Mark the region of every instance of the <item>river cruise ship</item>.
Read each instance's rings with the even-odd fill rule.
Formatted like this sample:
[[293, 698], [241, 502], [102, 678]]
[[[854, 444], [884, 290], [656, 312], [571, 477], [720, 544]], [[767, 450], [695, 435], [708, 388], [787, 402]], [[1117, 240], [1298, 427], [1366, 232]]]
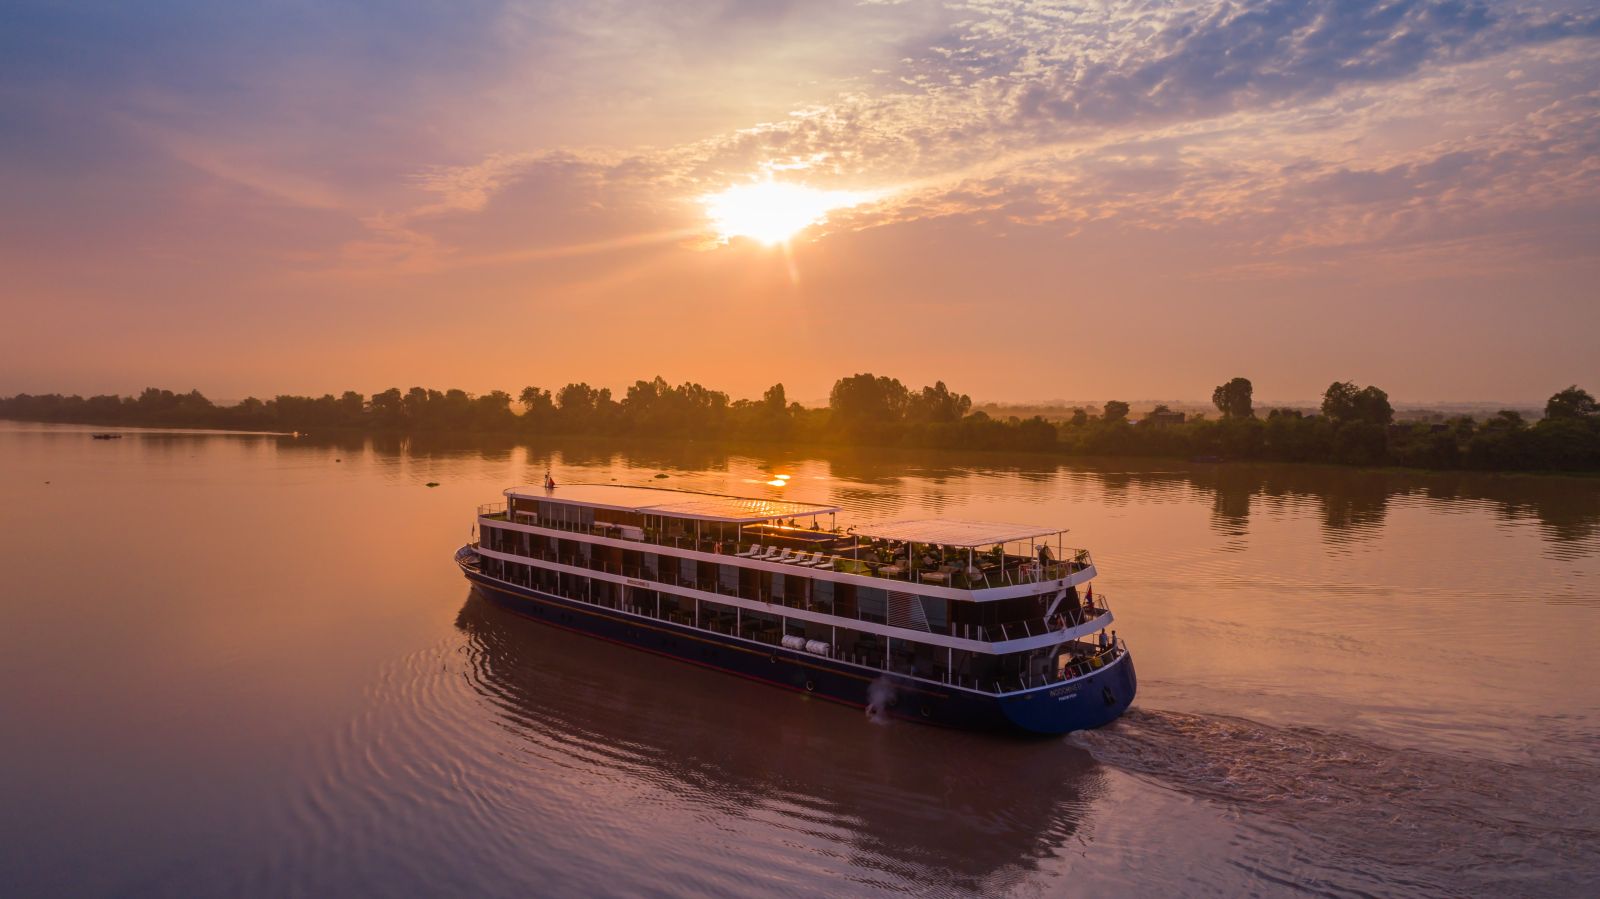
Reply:
[[476, 541], [457, 551], [457, 564], [488, 599], [544, 623], [860, 708], [877, 718], [901, 718], [955, 727], [1055, 734], [1102, 725], [1118, 717], [1134, 698], [1137, 678], [1125, 645], [1116, 637], [1106, 597], [1090, 584], [1097, 572], [1087, 550], [1064, 548], [1060, 528], [948, 519], [912, 519], [839, 527], [836, 507], [648, 487], [579, 484], [508, 488], [505, 502], [479, 508]]

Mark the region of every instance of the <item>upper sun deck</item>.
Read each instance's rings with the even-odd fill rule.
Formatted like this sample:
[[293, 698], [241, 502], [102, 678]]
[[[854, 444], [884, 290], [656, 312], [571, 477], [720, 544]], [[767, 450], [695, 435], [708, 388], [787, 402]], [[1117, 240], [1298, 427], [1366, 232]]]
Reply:
[[536, 486], [516, 487], [503, 491], [508, 499], [532, 500], [678, 519], [735, 524], [757, 524], [783, 519], [814, 518], [839, 512], [838, 507], [770, 499], [732, 496], [653, 487], [591, 484], [572, 484], [551, 488]]
[[923, 518], [876, 523], [854, 527], [856, 536], [894, 543], [933, 545], [963, 549], [970, 549], [1036, 540], [1038, 545], [1049, 546], [1049, 540], [1039, 541], [1039, 538], [1057, 537], [1066, 533], [1066, 529], [1031, 525], [959, 519]]
[[500, 520], [523, 526], [573, 532], [624, 543], [642, 543], [741, 559], [741, 564], [789, 567], [898, 581], [923, 587], [973, 591], [1006, 590], [1070, 578], [1079, 580], [1094, 576], [1088, 552], [1062, 546], [1064, 528], [958, 519], [911, 519], [838, 528], [834, 520], [838, 507], [770, 499], [709, 494], [664, 488], [587, 484], [507, 489], [505, 506], [484, 506], [478, 513], [487, 520]]

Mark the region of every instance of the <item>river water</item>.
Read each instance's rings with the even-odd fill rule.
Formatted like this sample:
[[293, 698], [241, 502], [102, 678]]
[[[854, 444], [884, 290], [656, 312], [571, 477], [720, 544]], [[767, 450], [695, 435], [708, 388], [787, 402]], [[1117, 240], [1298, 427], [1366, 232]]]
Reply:
[[[131, 431], [122, 440], [92, 441], [87, 429], [0, 422], [0, 893], [7, 895], [553, 895], [1457, 895], [1590, 896], [1600, 894], [1600, 480], [1378, 472], [1315, 467], [1056, 462], [1037, 457], [848, 451], [827, 454], [591, 444], [560, 447]], [[839, 503], [857, 520], [933, 515], [1064, 525], [1097, 559], [1096, 595], [1108, 598], [1141, 675], [1135, 708], [1113, 727], [1056, 740], [1020, 740], [868, 720], [844, 708], [535, 625], [474, 597], [450, 557], [470, 536], [473, 509], [509, 485], [539, 481], [548, 465], [559, 480], [648, 484]]]

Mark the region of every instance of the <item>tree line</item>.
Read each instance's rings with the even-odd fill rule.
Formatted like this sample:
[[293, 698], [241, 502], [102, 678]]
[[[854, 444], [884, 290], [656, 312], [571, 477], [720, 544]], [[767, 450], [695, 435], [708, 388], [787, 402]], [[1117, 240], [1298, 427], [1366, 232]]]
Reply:
[[528, 386], [515, 396], [498, 390], [477, 396], [458, 389], [392, 388], [370, 396], [354, 391], [315, 397], [286, 395], [217, 405], [196, 390], [184, 394], [150, 387], [136, 396], [17, 395], [0, 399], [0, 418], [85, 424], [285, 431], [355, 429], [400, 432], [468, 432], [526, 437], [581, 435], [654, 437], [1050, 452], [1081, 455], [1136, 456], [1386, 465], [1439, 469], [1600, 471], [1600, 408], [1589, 393], [1573, 385], [1551, 396], [1542, 418], [1531, 422], [1510, 409], [1480, 421], [1466, 415], [1441, 423], [1397, 423], [1386, 392], [1376, 387], [1336, 381], [1324, 394], [1319, 410], [1273, 409], [1257, 414], [1250, 380], [1236, 377], [1212, 392], [1218, 416], [1183, 416], [1161, 406], [1133, 422], [1128, 402], [1110, 401], [1097, 410], [1078, 408], [1066, 420], [990, 416], [941, 382], [913, 391], [897, 379], [865, 373], [838, 379], [826, 407], [809, 408], [788, 400], [783, 384], [775, 384], [758, 399], [738, 399], [689, 381], [675, 386], [661, 378], [635, 381], [619, 399], [610, 390], [576, 382], [554, 390]]

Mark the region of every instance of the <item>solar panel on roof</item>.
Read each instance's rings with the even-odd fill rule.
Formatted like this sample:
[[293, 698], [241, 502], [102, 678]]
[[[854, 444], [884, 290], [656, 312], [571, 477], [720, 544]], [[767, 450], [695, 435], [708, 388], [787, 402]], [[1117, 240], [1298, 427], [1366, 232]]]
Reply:
[[663, 488], [616, 485], [572, 484], [549, 489], [536, 486], [513, 488], [505, 491], [506, 495], [606, 508], [634, 510], [642, 513], [739, 523], [749, 523], [781, 518], [806, 517], [837, 512], [837, 507], [772, 499], [706, 494]]

